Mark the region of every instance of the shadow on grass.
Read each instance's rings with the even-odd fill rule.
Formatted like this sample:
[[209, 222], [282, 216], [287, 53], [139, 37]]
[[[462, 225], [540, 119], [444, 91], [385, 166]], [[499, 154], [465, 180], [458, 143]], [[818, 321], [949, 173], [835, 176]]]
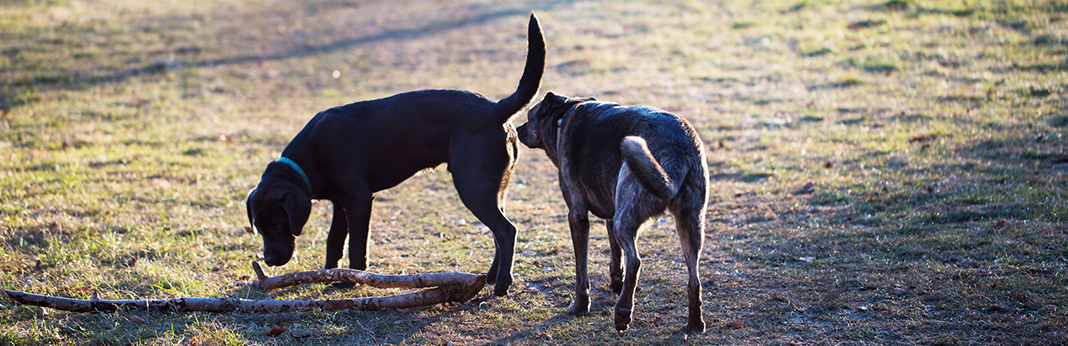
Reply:
[[[12, 80], [0, 85], [0, 109], [8, 109], [25, 104], [27, 100], [12, 99], [9, 95], [17, 93], [12, 89], [32, 87], [40, 87], [50, 90], [77, 90], [101, 84], [124, 82], [134, 77], [162, 74], [172, 70], [191, 69], [291, 59], [331, 53], [387, 41], [410, 40], [423, 37], [439, 35], [443, 32], [479, 26], [501, 18], [526, 16], [531, 11], [545, 11], [573, 1], [561, 0], [540, 4], [531, 8], [512, 8], [488, 10], [451, 21], [430, 22], [421, 27], [380, 31], [357, 37], [343, 37], [328, 43], [303, 45], [287, 50], [273, 53], [237, 55], [218, 58], [193, 60], [206, 49], [198, 47], [184, 47], [182, 42], [173, 44], [181, 47], [169, 51], [171, 58], [158, 60], [139, 66], [106, 73], [81, 74], [80, 69], [92, 71], [110, 69], [105, 66], [93, 66], [75, 65], [68, 68], [50, 66], [50, 73]], [[96, 32], [107, 25], [90, 24], [81, 26], [41, 27], [21, 35], [0, 35], [0, 39], [7, 36], [6, 40], [23, 40], [21, 47], [6, 48], [1, 53], [16, 62], [21, 50], [33, 51], [41, 48], [30, 48], [38, 44], [41, 37], [55, 36], [55, 31], [65, 31], [57, 34], [68, 37], [77, 37], [84, 31]], [[142, 19], [139, 24], [130, 24], [131, 28], [151, 27], [165, 25], [182, 29], [182, 23], [197, 21], [193, 16], [163, 18], [155, 17]], [[120, 61], [135, 61], [146, 52], [133, 49], [120, 49], [121, 43], [115, 43], [111, 47], [98, 49], [109, 52], [108, 58]], [[244, 34], [251, 41], [267, 41], [261, 28], [250, 28]], [[51, 45], [71, 44], [65, 39], [56, 39]], [[241, 52], [232, 50], [241, 47], [216, 47], [220, 51]], [[106, 37], [123, 36], [122, 32], [100, 34]], [[12, 71], [0, 70], [0, 74], [10, 75]], [[15, 64], [12, 68], [21, 69], [26, 67]], [[216, 33], [220, 35], [233, 35], [233, 33]], [[36, 61], [37, 66], [47, 62]], [[86, 61], [90, 65], [94, 65], [93, 61]], [[253, 13], [245, 16], [262, 15]]]

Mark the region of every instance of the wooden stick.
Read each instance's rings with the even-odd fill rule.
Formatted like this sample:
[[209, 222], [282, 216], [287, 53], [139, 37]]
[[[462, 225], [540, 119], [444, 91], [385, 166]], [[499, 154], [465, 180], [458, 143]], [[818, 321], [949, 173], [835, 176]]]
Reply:
[[33, 294], [17, 291], [4, 290], [9, 298], [23, 304], [46, 307], [60, 310], [76, 312], [102, 312], [144, 310], [163, 312], [240, 312], [273, 313], [290, 311], [313, 310], [334, 311], [347, 309], [360, 310], [377, 310], [389, 308], [408, 308], [438, 304], [452, 301], [456, 293], [451, 291], [449, 287], [440, 287], [396, 296], [326, 300], [249, 300], [237, 298], [187, 298], [132, 300], [104, 300], [98, 299], [84, 300]]
[[124, 300], [101, 300], [95, 295], [89, 300], [84, 300], [33, 294], [17, 291], [5, 290], [6, 295], [19, 303], [76, 312], [147, 310], [166, 312], [189, 312], [194, 311], [217, 312], [253, 312], [264, 313], [306, 310], [336, 311], [345, 309], [364, 310], [376, 310], [390, 308], [408, 308], [452, 302], [465, 302], [477, 295], [486, 284], [486, 276], [466, 273], [436, 273], [405, 275], [379, 275], [351, 269], [332, 269], [291, 273], [273, 277], [266, 277], [257, 262], [252, 262], [259, 280], [239, 284], [269, 289], [306, 283], [346, 281], [359, 283], [380, 288], [417, 288], [436, 287], [415, 292], [391, 296], [345, 299], [319, 300], [249, 300], [237, 298], [191, 298]]
[[353, 282], [379, 288], [420, 288], [459, 285], [471, 288], [480, 277], [484, 286], [485, 276], [476, 274], [452, 272], [415, 274], [405, 275], [380, 275], [352, 269], [340, 268], [298, 272], [271, 277], [262, 276], [262, 269], [258, 267], [258, 262], [253, 262], [253, 267], [260, 279], [252, 282], [239, 282], [238, 285], [250, 285], [266, 290], [308, 283], [336, 282], [341, 281]]

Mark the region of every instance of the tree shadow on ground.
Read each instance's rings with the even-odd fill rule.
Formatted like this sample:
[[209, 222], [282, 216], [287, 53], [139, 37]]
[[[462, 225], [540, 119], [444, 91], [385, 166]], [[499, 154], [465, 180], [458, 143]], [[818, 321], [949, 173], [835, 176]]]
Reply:
[[[243, 27], [239, 32], [228, 32], [225, 27], [211, 27], [218, 32], [197, 34], [205, 37], [230, 36], [242, 42], [237, 46], [206, 46], [214, 43], [197, 40], [172, 32], [162, 39], [167, 47], [147, 52], [129, 47], [130, 41], [119, 38], [136, 33], [141, 28], [168, 27], [189, 37], [194, 23], [204, 19], [200, 14], [159, 17], [148, 16], [135, 19], [121, 27], [106, 31], [109, 26], [102, 21], [78, 25], [35, 27], [16, 34], [0, 35], [5, 40], [9, 40], [8, 47], [0, 52], [14, 62], [10, 68], [0, 69], [0, 75], [9, 75], [8, 81], [0, 84], [0, 109], [8, 109], [26, 104], [27, 100], [10, 97], [22, 88], [37, 88], [45, 90], [80, 90], [103, 84], [120, 83], [136, 77], [164, 74], [169, 71], [278, 61], [327, 54], [391, 41], [410, 40], [439, 35], [444, 32], [480, 27], [502, 18], [525, 16], [532, 11], [545, 11], [574, 1], [558, 0], [520, 8], [489, 8], [452, 20], [431, 21], [419, 27], [373, 30], [352, 30], [358, 33], [347, 37], [339, 37], [327, 43], [289, 42], [288, 47], [281, 50], [256, 54], [240, 54], [250, 50], [246, 46], [262, 42], [271, 43], [270, 32], [258, 27]], [[41, 58], [30, 63], [47, 66], [47, 73], [13, 78], [9, 77], [17, 74], [23, 53], [40, 53], [39, 45], [68, 45], [65, 50], [77, 50], [76, 38], [82, 36], [86, 31], [108, 39], [106, 44], [92, 48], [107, 54], [97, 55], [76, 52], [70, 56]], [[277, 10], [260, 9], [254, 11], [228, 14], [229, 21], [248, 22]], [[299, 36], [315, 38], [334, 35], [329, 32], [309, 32]], [[201, 58], [209, 52], [223, 52], [223, 56]], [[146, 55], [151, 56], [150, 63], [137, 63]], [[41, 43], [42, 37], [60, 37], [48, 42]], [[73, 58], [77, 63], [59, 61]], [[331, 11], [333, 8], [319, 8], [318, 11]]]

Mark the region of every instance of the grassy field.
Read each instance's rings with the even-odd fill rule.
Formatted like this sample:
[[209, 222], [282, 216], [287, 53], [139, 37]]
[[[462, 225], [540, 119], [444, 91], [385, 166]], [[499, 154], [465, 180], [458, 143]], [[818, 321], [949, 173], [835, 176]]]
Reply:
[[[2, 0], [0, 14], [0, 288], [87, 299], [96, 292], [102, 298], [237, 297], [255, 299], [315, 299], [385, 295], [397, 291], [362, 287], [342, 291], [315, 284], [267, 292], [233, 286], [253, 274], [248, 263], [260, 256], [260, 238], [247, 232], [244, 199], [263, 170], [314, 113], [332, 106], [423, 88], [466, 88], [497, 100], [513, 92], [523, 67], [527, 13], [537, 10], [549, 48], [542, 91], [664, 108], [690, 120], [705, 141], [713, 181], [702, 265], [707, 333], [685, 336], [685, 268], [670, 216], [651, 223], [638, 241], [645, 262], [632, 329], [617, 334], [610, 319], [614, 296], [607, 288], [607, 239], [599, 220], [591, 238], [592, 311], [583, 318], [565, 314], [573, 286], [572, 250], [554, 168], [541, 151], [523, 150], [508, 201], [508, 214], [520, 230], [516, 261], [516, 282], [508, 296], [486, 301], [399, 311], [267, 314], [76, 314], [0, 302], [0, 344], [270, 345], [281, 344], [938, 344], [1065, 344], [1068, 339], [1068, 46], [1068, 0], [1036, 0], [490, 1], [226, 0], [207, 2], [116, 0]], [[371, 271], [387, 274], [445, 271], [484, 272], [494, 251], [490, 234], [462, 205], [443, 166], [378, 194], [371, 229]], [[292, 263], [268, 270], [273, 274], [320, 268], [332, 205], [317, 203]], [[265, 335], [275, 325], [289, 330], [276, 338]]]

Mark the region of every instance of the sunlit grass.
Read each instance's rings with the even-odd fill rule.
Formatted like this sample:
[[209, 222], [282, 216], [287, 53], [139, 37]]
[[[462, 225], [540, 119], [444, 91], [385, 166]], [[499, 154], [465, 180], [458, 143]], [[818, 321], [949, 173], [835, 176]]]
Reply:
[[[591, 225], [591, 264], [594, 304], [589, 317], [571, 317], [564, 312], [574, 287], [571, 242], [553, 167], [540, 151], [523, 150], [506, 207], [519, 229], [515, 284], [509, 296], [484, 302], [399, 311], [275, 314], [136, 314], [146, 321], [137, 323], [126, 314], [78, 314], [0, 303], [0, 341], [4, 343], [263, 344], [290, 343], [375, 344], [531, 344], [1042, 343], [1062, 338], [1068, 316], [1065, 267], [1068, 215], [1068, 112], [1068, 2], [1054, 0], [944, 1], [923, 0], [845, 1], [540, 2], [529, 4], [469, 1], [447, 3], [227, 1], [202, 3], [68, 0], [0, 3], [0, 284], [5, 288], [80, 298], [164, 298], [188, 296], [294, 299], [357, 297], [398, 293], [362, 287], [342, 292], [313, 284], [270, 292], [235, 287], [232, 282], [247, 280], [262, 245], [247, 227], [243, 200], [263, 169], [312, 115], [327, 107], [422, 88], [461, 88], [500, 98], [513, 91], [522, 69], [526, 15], [532, 8], [540, 15], [550, 50], [542, 91], [664, 108], [689, 118], [706, 143], [713, 182], [702, 266], [708, 334], [683, 338], [685, 271], [671, 217], [651, 223], [638, 242], [645, 262], [632, 332], [616, 334], [610, 319], [614, 296], [606, 289], [607, 245], [603, 223]], [[489, 232], [462, 206], [444, 166], [378, 194], [371, 226], [371, 271], [391, 274], [442, 271], [483, 272], [489, 267], [493, 246]], [[332, 205], [317, 202], [293, 262], [271, 273], [320, 268]], [[265, 335], [276, 324], [289, 330], [275, 339]]]

